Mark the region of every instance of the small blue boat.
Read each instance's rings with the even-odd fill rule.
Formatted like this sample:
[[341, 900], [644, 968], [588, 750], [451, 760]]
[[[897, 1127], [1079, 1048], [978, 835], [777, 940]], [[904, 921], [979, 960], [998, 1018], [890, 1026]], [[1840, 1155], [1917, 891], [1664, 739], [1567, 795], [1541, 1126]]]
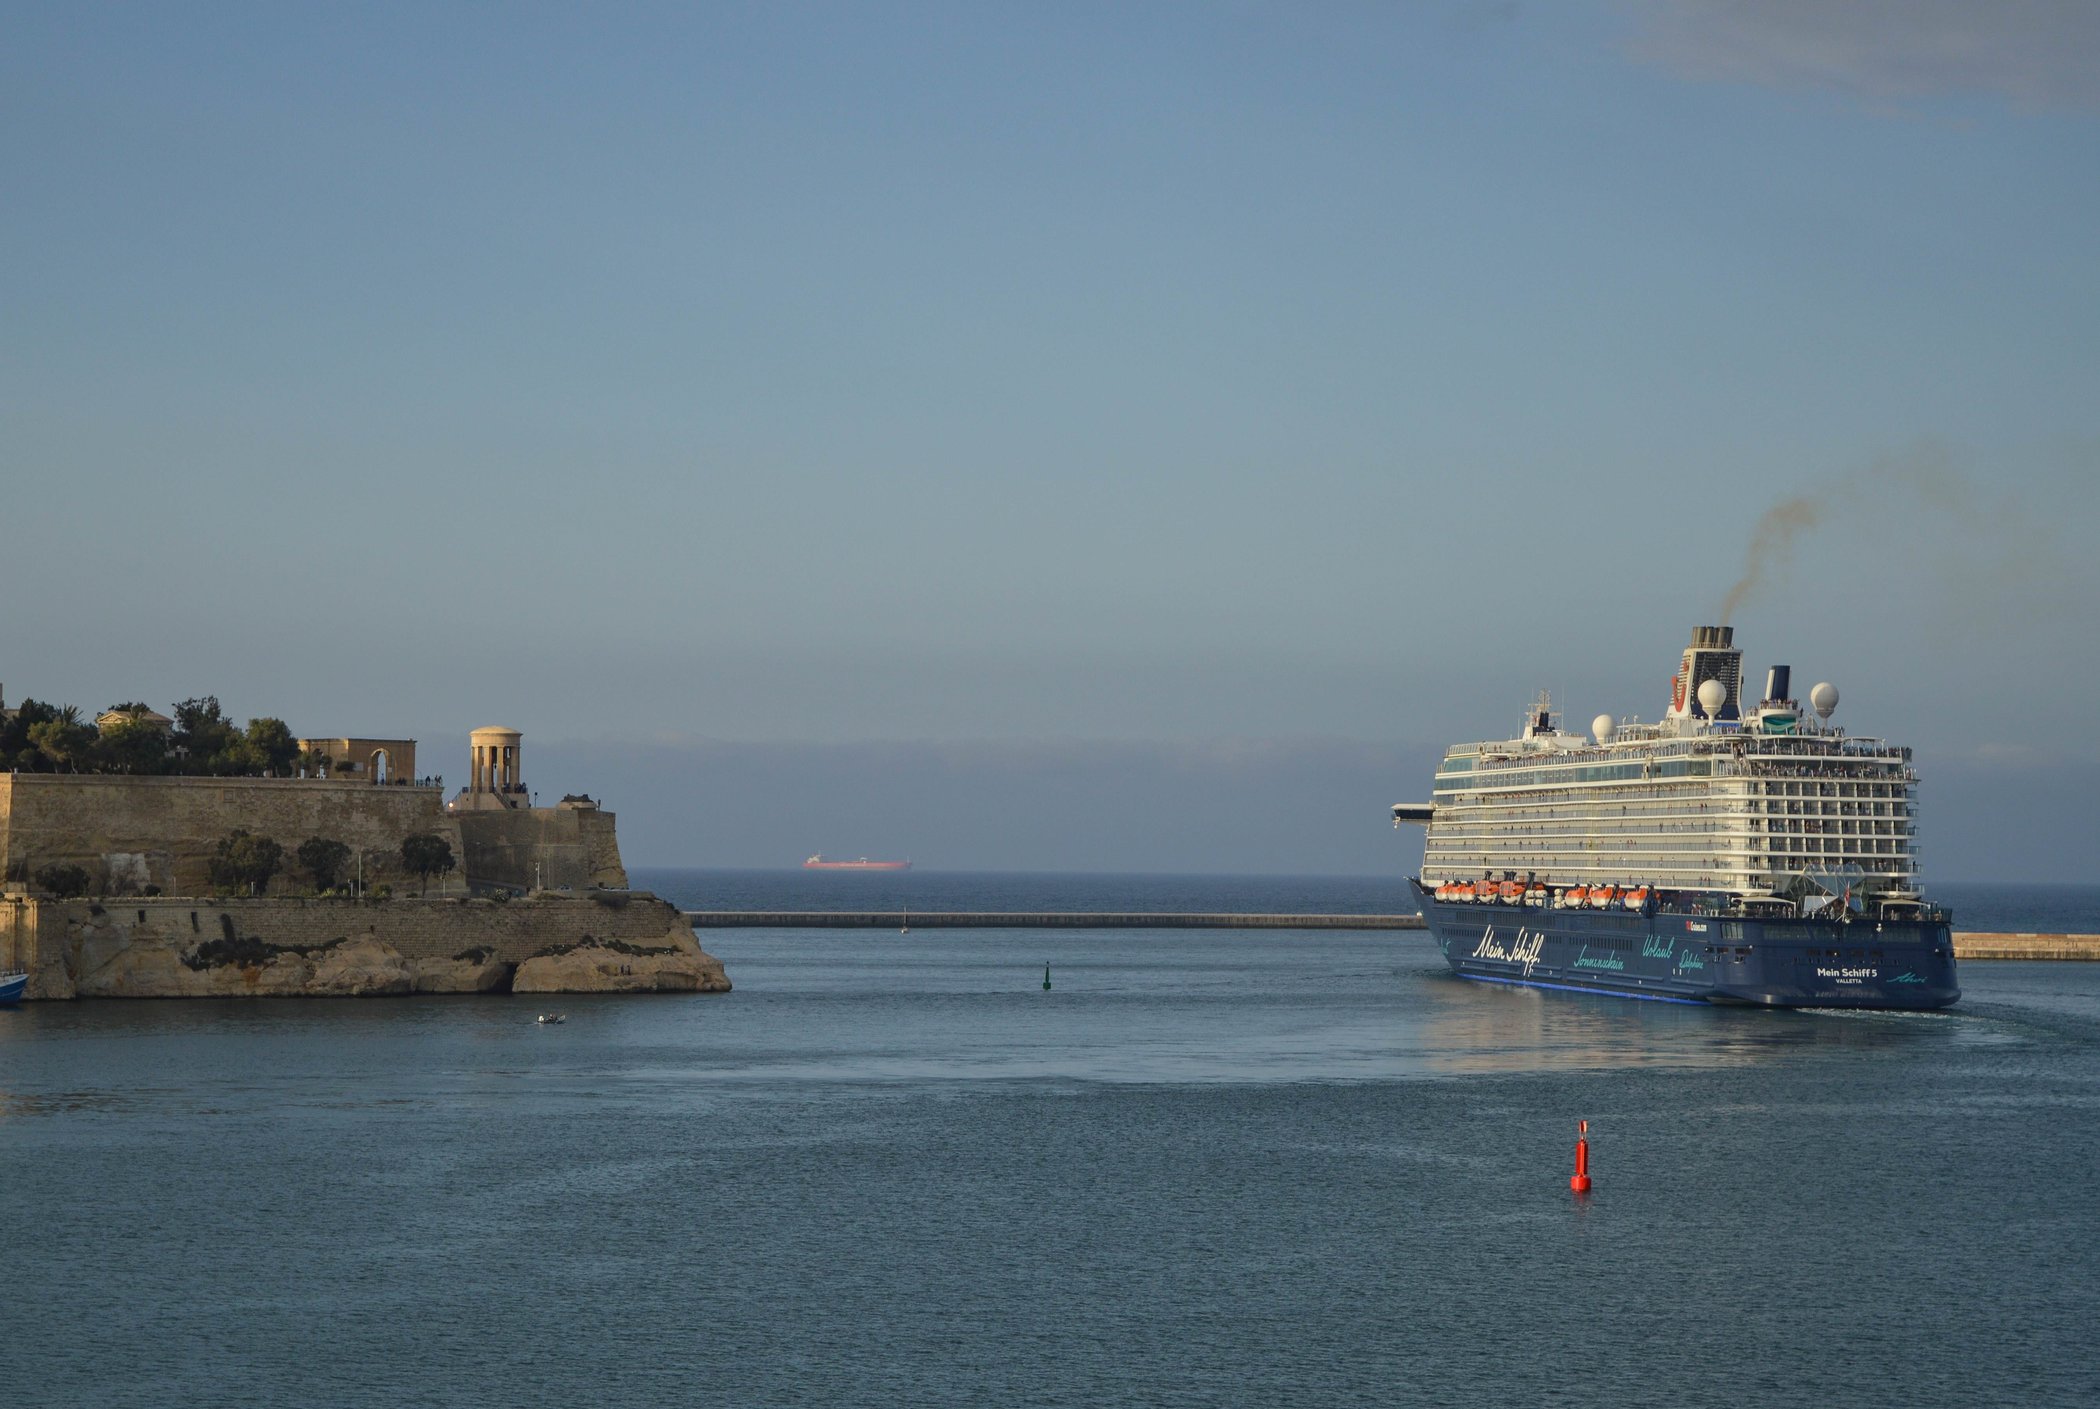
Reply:
[[26, 973], [0, 975], [0, 1006], [12, 1006], [20, 1001], [26, 988], [27, 978]]

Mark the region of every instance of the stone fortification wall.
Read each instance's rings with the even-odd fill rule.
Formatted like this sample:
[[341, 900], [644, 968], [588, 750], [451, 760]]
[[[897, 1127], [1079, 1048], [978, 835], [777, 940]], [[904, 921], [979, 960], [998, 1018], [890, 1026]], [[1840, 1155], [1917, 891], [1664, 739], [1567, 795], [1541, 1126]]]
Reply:
[[614, 814], [595, 809], [562, 807], [461, 812], [456, 817], [465, 848], [463, 858], [466, 874], [475, 886], [524, 890], [537, 888], [583, 890], [592, 886], [624, 890], [629, 883], [618, 850]]
[[[217, 840], [237, 827], [275, 839], [286, 851], [286, 870], [272, 884], [273, 891], [301, 888], [307, 883], [290, 859], [297, 846], [309, 836], [328, 837], [365, 852], [365, 883], [416, 884], [401, 868], [398, 848], [404, 836], [431, 832], [446, 838], [463, 861], [465, 849], [455, 820], [444, 811], [440, 789], [408, 786], [374, 786], [367, 782], [307, 779], [195, 778], [0, 774], [0, 879], [25, 886], [41, 866], [67, 862], [85, 867], [97, 895], [134, 895], [153, 885], [169, 895], [209, 892], [208, 863]], [[432, 888], [462, 890], [466, 879], [457, 872]]]
[[0, 967], [19, 967], [31, 974], [27, 997], [322, 996], [501, 990], [515, 985], [520, 991], [727, 991], [720, 963], [703, 952], [677, 909], [645, 892], [584, 898], [545, 897], [507, 902], [462, 897], [365, 901], [336, 898], [50, 900], [15, 897], [0, 900]]

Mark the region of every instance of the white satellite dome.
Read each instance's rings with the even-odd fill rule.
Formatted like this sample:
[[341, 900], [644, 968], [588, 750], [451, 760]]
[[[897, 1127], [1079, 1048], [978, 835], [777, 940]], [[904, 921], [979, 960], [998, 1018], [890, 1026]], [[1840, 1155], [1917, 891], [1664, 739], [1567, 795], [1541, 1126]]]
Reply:
[[1820, 719], [1827, 720], [1838, 705], [1840, 697], [1837, 688], [1828, 682], [1819, 682], [1812, 689], [1809, 696], [1810, 704]]
[[1709, 718], [1716, 717], [1727, 698], [1727, 687], [1718, 679], [1709, 679], [1698, 686], [1697, 699]]
[[1615, 722], [1612, 715], [1604, 713], [1595, 717], [1592, 723], [1592, 732], [1598, 744], [1604, 744], [1610, 739], [1615, 731]]

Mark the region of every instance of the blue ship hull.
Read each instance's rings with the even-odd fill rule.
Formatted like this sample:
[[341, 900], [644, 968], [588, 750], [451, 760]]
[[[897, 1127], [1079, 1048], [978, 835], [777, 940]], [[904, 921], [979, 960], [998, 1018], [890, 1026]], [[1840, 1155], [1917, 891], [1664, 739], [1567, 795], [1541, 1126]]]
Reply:
[[1959, 999], [1950, 929], [1945, 919], [1916, 921], [1756, 919], [1669, 908], [1640, 912], [1558, 909], [1512, 904], [1446, 903], [1411, 879], [1427, 926], [1454, 974], [1479, 981], [1598, 992], [1650, 1000], [1797, 1007], [1924, 1010], [1946, 1007]]
[[0, 976], [0, 1006], [12, 1006], [21, 1000], [26, 988], [27, 974]]

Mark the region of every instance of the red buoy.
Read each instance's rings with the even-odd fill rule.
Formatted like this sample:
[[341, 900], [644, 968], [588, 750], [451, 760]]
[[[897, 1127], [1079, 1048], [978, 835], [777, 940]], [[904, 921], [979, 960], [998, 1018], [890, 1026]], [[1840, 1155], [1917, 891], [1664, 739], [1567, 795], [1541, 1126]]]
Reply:
[[1570, 1189], [1578, 1193], [1588, 1193], [1592, 1187], [1588, 1171], [1587, 1119], [1579, 1122], [1579, 1133], [1575, 1153], [1575, 1165], [1574, 1172], [1570, 1180]]

